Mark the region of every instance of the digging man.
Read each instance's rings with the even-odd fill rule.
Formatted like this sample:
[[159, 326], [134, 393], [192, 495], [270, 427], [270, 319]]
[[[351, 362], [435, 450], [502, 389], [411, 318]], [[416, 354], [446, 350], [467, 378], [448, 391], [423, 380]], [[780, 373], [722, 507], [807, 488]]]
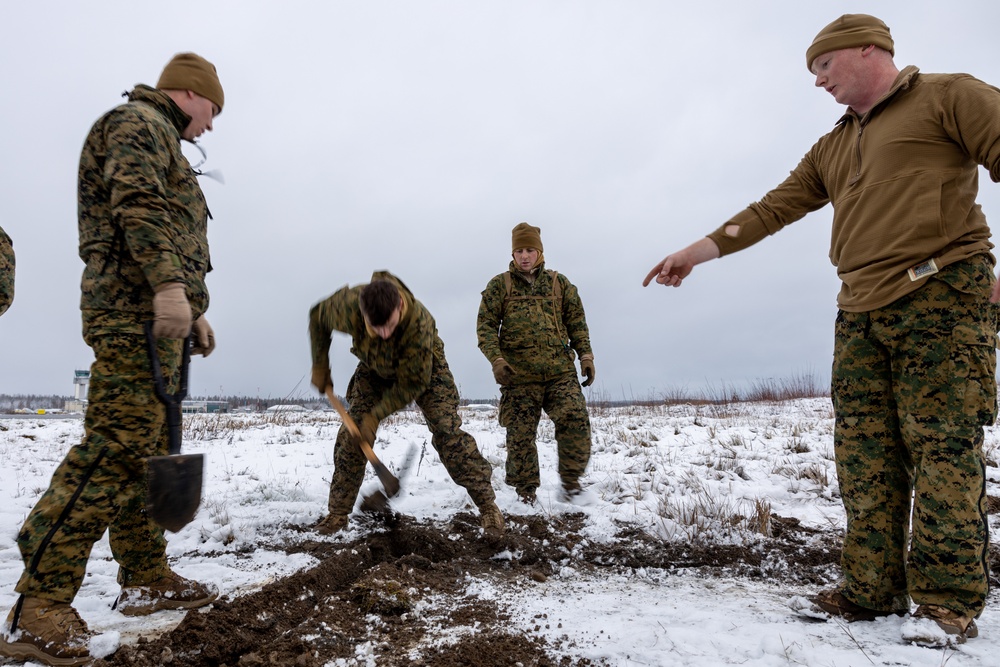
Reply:
[[844, 15], [823, 29], [808, 48], [805, 61], [816, 82], [848, 109], [831, 131], [820, 139], [783, 183], [708, 236], [658, 262], [643, 281], [678, 287], [697, 264], [742, 250], [830, 202], [833, 207], [831, 259], [841, 278], [832, 373], [836, 466], [848, 524], [842, 552], [843, 584], [811, 598], [818, 609], [848, 622], [909, 613], [911, 600], [917, 604], [913, 617], [937, 626], [958, 643], [978, 634], [974, 619], [983, 611], [988, 593], [983, 428], [996, 419], [995, 348], [997, 287], [989, 228], [977, 200], [979, 165], [1000, 182], [1000, 90], [965, 74], [922, 74], [913, 65], [899, 71], [893, 61], [894, 44], [887, 25], [871, 15]]
[[[387, 272], [375, 272], [369, 284], [342, 288], [310, 309], [309, 326], [312, 354], [312, 383], [324, 396], [332, 387], [329, 354], [332, 331], [338, 331], [352, 336], [352, 351], [360, 361], [348, 385], [346, 397], [350, 413], [368, 444], [374, 444], [379, 422], [414, 401], [422, 411], [432, 436], [431, 442], [452, 479], [466, 489], [479, 509], [482, 528], [492, 531], [503, 531], [504, 523], [491, 482], [492, 468], [480, 453], [473, 437], [462, 429], [458, 409], [458, 391], [444, 354], [444, 347], [431, 314], [400, 280]], [[363, 480], [366, 460], [358, 444], [343, 425], [339, 431], [334, 450], [334, 471], [330, 491], [327, 516], [316, 528], [323, 534], [331, 534], [346, 527]]]
[[193, 329], [197, 341], [191, 353], [207, 355], [214, 349], [214, 335], [203, 315], [209, 302], [205, 278], [210, 268], [207, 235], [208, 208], [195, 173], [181, 151], [181, 140], [192, 141], [211, 129], [225, 99], [214, 65], [192, 53], [181, 53], [166, 65], [155, 89], [139, 84], [128, 95], [128, 102], [108, 112], [93, 125], [82, 150], [78, 180], [79, 251], [84, 263], [81, 304], [84, 339], [94, 352], [83, 442], [72, 447], [55, 471], [50, 484], [23, 524], [17, 540], [26, 567], [15, 589], [21, 596], [10, 613], [0, 641], [0, 655], [21, 660], [38, 660], [51, 665], [78, 665], [90, 662], [88, 626], [71, 604], [82, 583], [91, 548], [107, 530], [122, 589], [115, 607], [125, 615], [144, 615], [162, 609], [191, 609], [209, 604], [219, 595], [214, 586], [200, 584], [173, 573], [167, 561], [164, 531], [146, 515], [146, 457], [167, 454], [166, 410], [156, 397], [143, 326], [152, 319], [164, 378], [175, 392], [183, 346]]

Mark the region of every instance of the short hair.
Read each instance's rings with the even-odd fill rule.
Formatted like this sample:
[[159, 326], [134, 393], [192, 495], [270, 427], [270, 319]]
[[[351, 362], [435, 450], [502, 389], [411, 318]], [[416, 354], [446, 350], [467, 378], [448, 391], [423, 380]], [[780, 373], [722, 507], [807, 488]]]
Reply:
[[359, 297], [359, 304], [361, 311], [371, 326], [380, 326], [386, 323], [400, 303], [400, 293], [390, 281], [382, 279], [377, 279], [365, 286], [361, 291]]

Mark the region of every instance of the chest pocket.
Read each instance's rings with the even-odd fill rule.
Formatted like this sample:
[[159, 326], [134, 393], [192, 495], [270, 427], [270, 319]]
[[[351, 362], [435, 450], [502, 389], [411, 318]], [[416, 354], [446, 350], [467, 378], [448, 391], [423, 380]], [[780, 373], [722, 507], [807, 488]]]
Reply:
[[504, 273], [505, 290], [502, 308], [502, 323], [500, 335], [502, 345], [516, 348], [521, 347], [531, 347], [542, 344], [555, 344], [565, 347], [568, 342], [562, 320], [562, 292], [557, 270], [546, 270], [552, 285], [551, 293], [547, 295], [513, 295], [513, 285], [510, 271]]

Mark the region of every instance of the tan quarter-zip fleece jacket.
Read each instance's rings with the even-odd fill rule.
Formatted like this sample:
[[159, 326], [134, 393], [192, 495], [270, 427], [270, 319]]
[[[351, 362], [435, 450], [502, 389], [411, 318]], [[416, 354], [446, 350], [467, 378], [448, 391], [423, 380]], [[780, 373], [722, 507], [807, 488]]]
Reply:
[[[926, 277], [913, 281], [906, 271], [933, 259], [938, 268], [992, 249], [989, 227], [977, 201], [979, 164], [985, 166], [994, 182], [1000, 182], [1000, 90], [966, 74], [920, 74], [916, 66], [902, 69], [892, 88], [867, 114], [859, 118], [850, 108], [832, 131], [817, 142], [783, 183], [709, 235], [724, 256], [745, 248], [831, 202], [834, 208], [830, 256], [842, 283], [837, 305], [845, 311], [862, 312], [882, 307], [923, 286]], [[731, 224], [740, 227], [736, 237], [725, 232]]]

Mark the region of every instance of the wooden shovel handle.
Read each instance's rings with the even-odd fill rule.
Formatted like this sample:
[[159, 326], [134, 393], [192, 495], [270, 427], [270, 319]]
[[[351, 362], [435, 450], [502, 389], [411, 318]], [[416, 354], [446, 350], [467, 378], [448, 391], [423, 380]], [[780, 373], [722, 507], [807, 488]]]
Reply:
[[375, 470], [378, 477], [389, 496], [394, 496], [399, 490], [399, 481], [378, 458], [371, 446], [361, 435], [359, 428], [342, 403], [334, 393], [332, 387], [327, 389], [325, 393], [330, 403], [337, 411], [348, 430], [356, 439], [365, 456]]

